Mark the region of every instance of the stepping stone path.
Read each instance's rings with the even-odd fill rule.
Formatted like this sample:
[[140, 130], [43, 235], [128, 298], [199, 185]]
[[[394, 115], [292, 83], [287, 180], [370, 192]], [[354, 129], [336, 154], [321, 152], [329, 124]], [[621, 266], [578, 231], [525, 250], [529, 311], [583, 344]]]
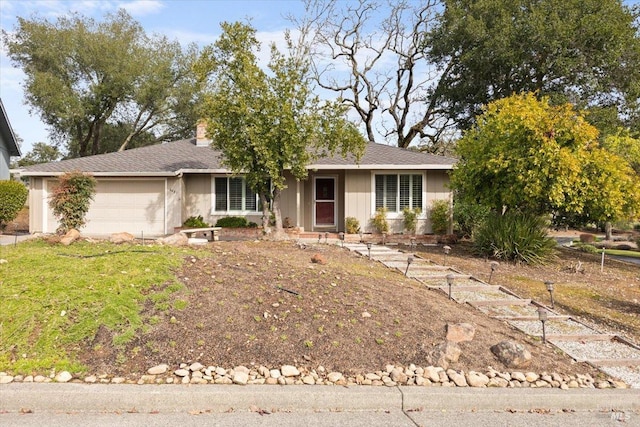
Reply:
[[[559, 314], [543, 304], [529, 299], [522, 299], [503, 286], [491, 285], [451, 267], [444, 266], [413, 253], [381, 245], [372, 245], [369, 250], [364, 243], [350, 243], [344, 242], [343, 247], [382, 264], [418, 281], [430, 289], [450, 295], [451, 299], [461, 304], [467, 303], [491, 317], [505, 321], [528, 335], [543, 338], [542, 322], [539, 320], [538, 309], [543, 306], [548, 312], [548, 319], [545, 323], [545, 334], [547, 342], [557, 347], [577, 361], [590, 363], [606, 374], [624, 380], [631, 388], [640, 388], [640, 347], [618, 335], [602, 333], [569, 316]], [[451, 288], [446, 280], [449, 274], [453, 279]]]

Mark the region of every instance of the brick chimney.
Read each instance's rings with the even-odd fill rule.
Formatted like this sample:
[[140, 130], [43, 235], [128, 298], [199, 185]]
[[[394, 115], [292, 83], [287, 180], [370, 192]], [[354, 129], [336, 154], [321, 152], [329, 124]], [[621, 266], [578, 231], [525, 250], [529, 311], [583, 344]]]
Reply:
[[207, 138], [206, 128], [207, 126], [205, 120], [201, 120], [197, 123], [196, 132], [196, 147], [209, 147], [212, 141], [212, 140]]

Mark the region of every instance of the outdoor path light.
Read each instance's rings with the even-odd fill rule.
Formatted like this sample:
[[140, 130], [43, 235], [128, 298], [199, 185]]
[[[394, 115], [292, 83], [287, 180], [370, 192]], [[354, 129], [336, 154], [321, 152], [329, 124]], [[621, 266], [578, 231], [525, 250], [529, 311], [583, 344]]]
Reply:
[[407, 266], [405, 272], [405, 276], [407, 276], [409, 268], [409, 266], [413, 263], [414, 259], [414, 257], [413, 255], [409, 255], [407, 259]]
[[363, 243], [363, 233], [360, 229], [359, 232], [360, 243]]
[[554, 289], [554, 282], [550, 281], [545, 281], [544, 283], [548, 292], [550, 293], [551, 308], [554, 309], [554, 299], [553, 295]]
[[491, 261], [490, 266], [491, 270], [489, 279], [488, 281], [490, 285], [491, 283], [491, 282], [493, 274], [499, 265], [500, 264], [496, 261]]
[[322, 235], [320, 234], [318, 234], [318, 244], [322, 242], [321, 241]]
[[416, 244], [416, 239], [415, 237], [411, 237], [410, 240], [410, 250], [413, 251], [414, 251], [417, 245]]
[[344, 231], [339, 233], [339, 238], [341, 242], [341, 246], [344, 247], [345, 235]]
[[325, 244], [329, 243], [328, 242], [328, 238], [329, 232], [325, 232]]
[[371, 242], [367, 242], [366, 244], [368, 251], [368, 256], [370, 260], [371, 258], [371, 250], [372, 244]]
[[447, 245], [446, 244], [443, 248], [444, 254], [444, 258], [443, 265], [446, 265], [446, 260], [447, 256], [449, 253], [451, 249], [451, 247]]
[[446, 275], [446, 279], [448, 286], [449, 291], [448, 292], [448, 296], [451, 301], [452, 297], [452, 287], [454, 280], [454, 275], [452, 274], [448, 274]]
[[385, 245], [386, 243], [387, 232], [383, 232], [382, 235], [382, 244]]
[[537, 311], [538, 311], [538, 317], [542, 324], [542, 335], [543, 343], [546, 343], [546, 338], [545, 323], [548, 319], [548, 311], [543, 307], [539, 307]]

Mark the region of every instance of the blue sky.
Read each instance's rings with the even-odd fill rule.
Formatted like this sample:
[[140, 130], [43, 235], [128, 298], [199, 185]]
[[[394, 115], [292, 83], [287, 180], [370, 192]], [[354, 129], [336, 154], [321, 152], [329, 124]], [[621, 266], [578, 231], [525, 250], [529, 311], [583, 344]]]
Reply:
[[[0, 0], [0, 27], [6, 31], [14, 31], [18, 17], [28, 18], [35, 14], [53, 21], [59, 16], [75, 12], [98, 19], [108, 13], [123, 7], [142, 25], [148, 34], [157, 33], [166, 35], [171, 39], [176, 39], [185, 45], [194, 42], [202, 46], [213, 43], [220, 32], [220, 22], [251, 19], [251, 23], [258, 31], [258, 37], [264, 43], [282, 40], [285, 29], [292, 28], [292, 24], [285, 19], [286, 14], [302, 14], [304, 10], [302, 0], [238, 0], [234, 1], [210, 0]], [[0, 95], [15, 134], [24, 140], [21, 150], [23, 154], [27, 154], [34, 142], [49, 142], [47, 129], [36, 114], [30, 116], [29, 109], [23, 102], [23, 93], [21, 85], [25, 75], [20, 70], [13, 67], [3, 47], [0, 53]]]

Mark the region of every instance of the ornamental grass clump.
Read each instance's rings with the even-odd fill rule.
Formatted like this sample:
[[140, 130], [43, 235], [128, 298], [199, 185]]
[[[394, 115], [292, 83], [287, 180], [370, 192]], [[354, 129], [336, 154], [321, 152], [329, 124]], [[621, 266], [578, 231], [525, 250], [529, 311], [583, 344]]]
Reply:
[[511, 261], [529, 264], [543, 264], [553, 255], [556, 244], [552, 238], [547, 237], [547, 222], [546, 218], [515, 212], [508, 212], [503, 215], [492, 213], [478, 230], [474, 240], [474, 249], [480, 255], [500, 260]]

